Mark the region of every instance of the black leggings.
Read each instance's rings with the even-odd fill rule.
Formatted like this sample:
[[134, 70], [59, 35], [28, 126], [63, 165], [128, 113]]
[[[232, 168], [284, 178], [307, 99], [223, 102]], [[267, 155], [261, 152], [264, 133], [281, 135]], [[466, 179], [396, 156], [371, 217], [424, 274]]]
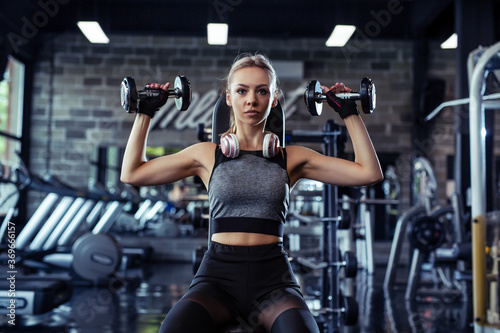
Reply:
[[160, 328], [160, 333], [215, 332], [222, 327], [232, 324], [250, 331], [259, 328], [272, 333], [296, 333], [319, 332], [318, 327], [302, 296], [292, 271], [286, 254], [281, 243], [257, 246], [230, 246], [212, 242], [203, 259], [199, 269], [195, 276], [188, 292], [170, 310]]

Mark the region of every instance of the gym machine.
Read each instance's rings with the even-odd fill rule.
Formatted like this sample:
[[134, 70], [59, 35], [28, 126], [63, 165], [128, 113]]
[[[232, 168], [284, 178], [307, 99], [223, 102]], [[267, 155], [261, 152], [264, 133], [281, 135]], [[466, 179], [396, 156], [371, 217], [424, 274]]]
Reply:
[[[4, 196], [2, 201], [0, 207], [7, 203], [12, 198], [17, 196], [12, 205], [8, 210], [6, 215], [0, 227], [0, 249], [1, 247], [0, 257], [1, 261], [5, 263], [6, 270], [2, 274], [0, 284], [0, 313], [9, 315], [12, 308], [13, 301], [15, 301], [15, 312], [17, 315], [36, 314], [42, 314], [48, 312], [66, 302], [70, 299], [73, 293], [73, 284], [69, 276], [53, 275], [38, 276], [21, 274], [21, 264], [18, 260], [19, 252], [15, 242], [15, 223], [10, 220], [15, 215], [19, 191], [27, 187], [29, 182], [22, 182], [15, 185], [15, 190]], [[15, 168], [10, 167], [0, 163], [0, 183], [12, 183], [16, 172]], [[15, 285], [15, 293], [12, 293], [12, 286]]]
[[486, 104], [483, 97], [486, 74], [496, 70], [500, 69], [500, 42], [486, 48], [480, 48], [470, 53], [468, 62], [469, 78], [469, 99], [471, 166], [471, 186], [472, 246], [473, 296], [473, 316], [475, 332], [495, 332], [500, 328], [500, 314], [498, 310], [499, 299], [498, 292], [499, 275], [498, 270], [498, 255], [496, 250], [499, 244], [498, 237], [498, 211], [486, 213], [486, 170], [484, 161], [487, 161], [485, 135], [485, 118], [484, 111]]
[[[460, 252], [466, 252], [472, 265], [473, 318], [474, 332], [496, 332], [500, 327], [500, 314], [498, 310], [499, 299], [498, 294], [498, 270], [496, 266], [498, 262], [497, 252], [498, 244], [498, 211], [487, 212], [486, 175], [485, 161], [488, 161], [486, 142], [485, 109], [500, 109], [499, 93], [484, 95], [488, 76], [500, 68], [500, 42], [488, 47], [480, 47], [469, 54], [467, 65], [469, 85], [469, 98], [466, 98], [445, 102], [440, 105], [427, 116], [425, 120], [429, 121], [438, 115], [444, 107], [463, 105], [468, 104], [469, 108], [471, 175], [471, 190], [470, 194], [471, 212], [472, 251], [465, 251], [455, 250], [452, 257], [460, 256]], [[455, 218], [465, 224], [468, 220], [463, 214], [459, 201], [455, 196], [452, 201]], [[466, 240], [461, 233], [456, 232], [458, 245], [467, 245]], [[461, 231], [463, 226], [459, 224], [457, 231]]]
[[[406, 286], [405, 299], [411, 301], [430, 296], [448, 301], [461, 298], [466, 292], [460, 282], [465, 279], [464, 272], [457, 270], [457, 260], [467, 260], [467, 246], [461, 245], [462, 235], [461, 220], [457, 218], [455, 206], [450, 205], [438, 207], [436, 198], [437, 184], [435, 176], [429, 161], [423, 157], [418, 157], [414, 159], [413, 170], [413, 190], [414, 204], [411, 208], [401, 215], [397, 222], [383, 285], [386, 292], [399, 283], [396, 279], [401, 260], [401, 254], [406, 245], [407, 249], [411, 251], [411, 260], [408, 277], [404, 282]], [[428, 275], [429, 279], [423, 279], [422, 275]], [[425, 265], [426, 269], [421, 268]]]
[[410, 223], [416, 219], [429, 213], [434, 207], [437, 185], [434, 173], [428, 160], [422, 157], [417, 157], [413, 164], [413, 168], [414, 198], [415, 204], [400, 216], [397, 222], [389, 256], [388, 263], [384, 280], [384, 289], [388, 290], [395, 285], [397, 272], [400, 264], [400, 258], [405, 242], [406, 231]]
[[41, 270], [51, 272], [55, 270], [72, 273], [77, 282], [85, 284], [97, 284], [108, 280], [117, 270], [125, 253], [121, 247], [107, 232], [122, 212], [124, 206], [129, 198], [124, 198], [113, 195], [101, 187], [95, 185], [92, 191], [85, 191], [72, 188], [55, 179], [47, 181], [31, 173], [21, 161], [20, 166], [12, 170], [10, 178], [3, 180], [16, 184], [19, 189], [27, 187], [48, 194], [16, 237], [17, 265], [23, 265], [30, 270]]

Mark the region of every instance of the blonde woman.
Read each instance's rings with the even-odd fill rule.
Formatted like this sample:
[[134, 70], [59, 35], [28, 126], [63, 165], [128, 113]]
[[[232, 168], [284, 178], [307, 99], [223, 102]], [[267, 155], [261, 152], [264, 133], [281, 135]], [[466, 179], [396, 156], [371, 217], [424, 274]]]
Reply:
[[[321, 88], [328, 95], [328, 102], [344, 120], [353, 144], [355, 162], [327, 156], [297, 145], [280, 148], [278, 137], [264, 131], [266, 119], [272, 107], [276, 105], [278, 96], [277, 76], [269, 60], [262, 54], [243, 54], [234, 61], [227, 78], [226, 102], [232, 109], [230, 130], [221, 138], [221, 145], [205, 142], [192, 145], [177, 153], [146, 161], [145, 149], [150, 121], [156, 110], [166, 102], [166, 94], [141, 102], [124, 155], [121, 178], [123, 182], [139, 186], [171, 183], [192, 176], [199, 176], [208, 190], [211, 222], [213, 229], [210, 245], [188, 291], [170, 310], [161, 326], [160, 333], [215, 332], [219, 328], [232, 323], [253, 327], [260, 327], [270, 333], [319, 332], [315, 319], [305, 303], [283, 247], [283, 228], [288, 207], [290, 190], [299, 179], [305, 178], [336, 185], [349, 186], [369, 185], [380, 181], [383, 177], [375, 150], [354, 102], [337, 99], [335, 93], [352, 91], [341, 83]], [[148, 84], [146, 88], [167, 91], [170, 84]]]

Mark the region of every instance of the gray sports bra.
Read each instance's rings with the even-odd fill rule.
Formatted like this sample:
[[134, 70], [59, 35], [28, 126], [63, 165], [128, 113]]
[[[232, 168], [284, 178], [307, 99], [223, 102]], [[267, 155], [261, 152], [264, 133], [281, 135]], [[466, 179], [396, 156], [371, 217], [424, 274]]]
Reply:
[[213, 233], [226, 232], [248, 232], [274, 235], [282, 237], [285, 218], [289, 205], [290, 183], [286, 168], [286, 153], [284, 149], [271, 159], [264, 158], [261, 151], [241, 151], [237, 158], [231, 159], [222, 154], [218, 147], [215, 151], [215, 163], [209, 183], [208, 192], [210, 208], [211, 228]]

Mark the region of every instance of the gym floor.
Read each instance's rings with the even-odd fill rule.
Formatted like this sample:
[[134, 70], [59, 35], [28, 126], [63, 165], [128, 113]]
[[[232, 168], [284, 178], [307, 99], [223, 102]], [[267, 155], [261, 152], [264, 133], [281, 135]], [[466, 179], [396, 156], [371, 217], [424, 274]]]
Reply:
[[[157, 332], [163, 318], [173, 304], [186, 292], [193, 275], [193, 265], [189, 262], [175, 262], [168, 259], [161, 262], [152, 262], [129, 268], [121, 272], [119, 281], [111, 282], [95, 287], [75, 287], [71, 300], [47, 314], [32, 316], [17, 316], [16, 331], [23, 332], [78, 333], [111, 332], [115, 333], [130, 332], [150, 333]], [[382, 288], [390, 242], [375, 243], [375, 272], [369, 276], [365, 270], [359, 270], [353, 284], [357, 301], [359, 305], [359, 317], [357, 326], [342, 327], [339, 332], [409, 332], [472, 332], [470, 297], [447, 299], [443, 297], [423, 297], [419, 301], [405, 302], [405, 285], [394, 286], [387, 295]], [[319, 291], [320, 277], [317, 270], [298, 275], [304, 289], [310, 294]], [[4, 315], [0, 317], [0, 332], [5, 332], [12, 328], [7, 323], [8, 318]], [[174, 239], [167, 240], [174, 248], [186, 239]]]

